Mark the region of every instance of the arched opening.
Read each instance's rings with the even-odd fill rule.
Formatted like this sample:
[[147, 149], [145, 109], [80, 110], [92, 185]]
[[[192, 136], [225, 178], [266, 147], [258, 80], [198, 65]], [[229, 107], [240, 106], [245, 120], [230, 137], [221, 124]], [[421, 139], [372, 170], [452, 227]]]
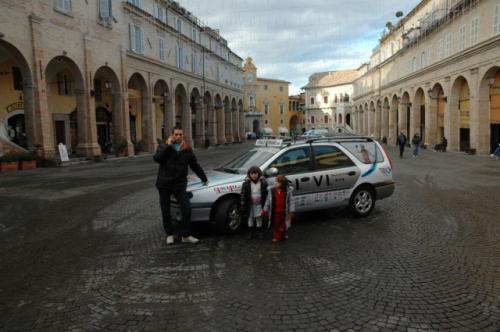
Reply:
[[338, 117], [338, 124], [341, 125], [343, 124], [343, 119], [342, 114], [339, 114]]
[[215, 106], [216, 120], [217, 144], [225, 144], [226, 142], [225, 131], [225, 116], [224, 105], [223, 105], [221, 96], [218, 94], [216, 94], [215, 99], [215, 103], [214, 108]]
[[27, 62], [23, 55], [12, 45], [0, 39], [0, 72], [3, 73], [0, 83], [0, 136], [24, 148], [34, 148], [35, 142], [34, 107], [33, 86], [31, 73]]
[[383, 102], [382, 109], [382, 115], [381, 134], [381, 138], [385, 138], [386, 141], [389, 135], [389, 111], [390, 113], [389, 99], [390, 98], [386, 97]]
[[148, 125], [146, 113], [148, 109], [148, 103], [152, 102], [147, 96], [147, 84], [141, 74], [135, 72], [129, 80], [128, 85], [129, 109], [130, 131], [130, 140], [134, 146], [134, 150], [138, 149], [135, 147], [144, 145], [147, 140], [147, 135]]
[[468, 82], [464, 77], [460, 76], [455, 81], [452, 87], [451, 94], [450, 117], [450, 148], [457, 148], [461, 151], [470, 149], [470, 94]]
[[214, 145], [217, 143], [216, 134], [216, 120], [214, 107], [212, 98], [211, 93], [207, 91], [204, 96], [205, 112], [205, 127], [206, 139], [205, 146]]
[[480, 153], [492, 153], [499, 146], [500, 140], [500, 68], [496, 66], [487, 71], [480, 83], [479, 92], [478, 122], [478, 132], [473, 136], [478, 136], [479, 140], [476, 146]]
[[164, 80], [158, 80], [154, 86], [153, 93], [154, 109], [156, 121], [155, 136], [157, 140], [164, 140], [169, 137], [173, 126], [172, 115], [171, 97], [170, 96], [168, 85]]
[[381, 133], [382, 125], [381, 120], [382, 122], [382, 102], [379, 100], [377, 100], [376, 105], [375, 111], [374, 130], [374, 136], [375, 138], [380, 139], [381, 137]]
[[260, 121], [257, 119], [255, 119], [252, 124], [252, 130], [256, 137], [259, 137], [261, 127], [260, 125]]
[[228, 97], [226, 96], [223, 103], [224, 111], [224, 116], [225, 122], [224, 120], [225, 128], [225, 132], [224, 130], [225, 135], [226, 143], [231, 143], [233, 142], [233, 138], [232, 133], [233, 132], [232, 127], [232, 115], [230, 101]]
[[368, 113], [368, 130], [367, 134], [370, 136], [375, 136], [375, 104], [372, 100], [372, 102], [370, 102]]
[[443, 88], [441, 84], [436, 83], [432, 89], [430, 98], [429, 121], [429, 137], [427, 137], [428, 141], [431, 146], [441, 142], [444, 137], [445, 139], [445, 105], [446, 101]]
[[[124, 128], [121, 98], [121, 89], [119, 81], [115, 73], [108, 67], [101, 67], [96, 72], [94, 76], [94, 96], [96, 111], [96, 121], [97, 143], [99, 144], [102, 153], [110, 153], [114, 143], [118, 139], [126, 139], [126, 135], [122, 132], [122, 128]], [[76, 122], [71, 128], [72, 134], [77, 124]]]
[[346, 115], [346, 125], [349, 125], [347, 126], [352, 127], [351, 122], [351, 114], [349, 113], [347, 114]]
[[233, 142], [237, 142], [238, 143], [240, 142], [239, 129], [239, 114], [236, 101], [234, 98], [231, 101], [231, 108], [232, 120], [233, 138]]
[[412, 127], [411, 125], [412, 132], [409, 134], [413, 137], [414, 134], [418, 134], [420, 137], [422, 142], [425, 142], [426, 139], [425, 134], [425, 111], [426, 113], [425, 104], [425, 94], [423, 89], [419, 88], [416, 92], [413, 105], [413, 110]]
[[191, 143], [191, 133], [190, 129], [191, 125], [190, 119], [191, 111], [189, 107], [188, 97], [186, 90], [182, 84], [178, 84], [175, 90], [175, 118], [174, 123], [176, 127], [181, 127], [183, 130], [184, 138], [187, 142]]
[[190, 99], [191, 121], [191, 132], [195, 147], [202, 147], [204, 144], [203, 111], [201, 95], [198, 89], [194, 88], [191, 93]]
[[[87, 108], [84, 87], [83, 77], [79, 68], [70, 58], [63, 56], [57, 56], [50, 61], [45, 70], [47, 101], [48, 110], [51, 120], [51, 126], [53, 135], [53, 142], [55, 146], [61, 143], [67, 146], [68, 154], [76, 154], [86, 156], [93, 155], [87, 148], [86, 143], [91, 139], [87, 124], [88, 120], [85, 114]], [[70, 114], [76, 110], [76, 128], [75, 128], [77, 140], [72, 139], [70, 127]]]

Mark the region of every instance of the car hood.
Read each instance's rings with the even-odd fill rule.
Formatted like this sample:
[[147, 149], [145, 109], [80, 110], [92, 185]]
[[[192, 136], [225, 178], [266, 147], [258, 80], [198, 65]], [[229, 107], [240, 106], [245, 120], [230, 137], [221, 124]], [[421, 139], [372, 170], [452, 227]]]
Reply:
[[[209, 182], [207, 187], [219, 186], [234, 183], [243, 182], [246, 176], [245, 174], [235, 174], [229, 173], [213, 170], [205, 172]], [[188, 185], [187, 190], [189, 191], [196, 190], [202, 188], [207, 188], [202, 183], [200, 179], [195, 175], [188, 175]]]

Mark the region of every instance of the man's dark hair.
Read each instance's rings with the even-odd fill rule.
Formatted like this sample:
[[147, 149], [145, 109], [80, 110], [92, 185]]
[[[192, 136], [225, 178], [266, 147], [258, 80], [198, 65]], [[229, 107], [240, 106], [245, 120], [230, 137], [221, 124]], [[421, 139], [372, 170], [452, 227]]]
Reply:
[[178, 126], [174, 126], [171, 132], [173, 134], [175, 130], [181, 130], [182, 131], [183, 130], [182, 127]]

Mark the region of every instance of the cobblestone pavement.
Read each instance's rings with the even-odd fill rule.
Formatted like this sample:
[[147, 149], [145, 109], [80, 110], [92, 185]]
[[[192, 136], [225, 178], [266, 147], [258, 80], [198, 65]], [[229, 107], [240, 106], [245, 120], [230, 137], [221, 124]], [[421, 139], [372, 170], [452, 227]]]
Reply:
[[[198, 245], [165, 246], [156, 191], [154, 185], [156, 166], [148, 157], [55, 169], [42, 169], [14, 174], [0, 173], [0, 331], [7, 331], [321, 331], [500, 331], [500, 162], [479, 156], [424, 151], [419, 158], [394, 159], [397, 191], [393, 197], [378, 203], [371, 217], [354, 220], [344, 208], [298, 216], [286, 243], [271, 244], [269, 233], [259, 239], [247, 240], [244, 233], [231, 236], [217, 234], [208, 227], [196, 226], [196, 235], [202, 239]], [[238, 145], [196, 152], [203, 166], [210, 169], [249, 146]]]

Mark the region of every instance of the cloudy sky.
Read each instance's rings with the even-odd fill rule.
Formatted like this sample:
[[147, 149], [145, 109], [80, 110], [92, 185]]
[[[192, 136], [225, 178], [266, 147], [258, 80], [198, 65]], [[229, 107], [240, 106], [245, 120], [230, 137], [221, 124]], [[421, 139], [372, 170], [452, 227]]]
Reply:
[[220, 30], [222, 36], [228, 40], [229, 46], [233, 51], [243, 58], [251, 56], [258, 69], [258, 76], [286, 80], [291, 82], [290, 93], [298, 93], [301, 87], [306, 84], [311, 73], [340, 69], [356, 68], [363, 62], [367, 61], [381, 34], [387, 21], [396, 22], [395, 13], [400, 10], [406, 14], [420, 2], [420, 0], [280, 0], [177, 0], [183, 6], [210, 27]]

